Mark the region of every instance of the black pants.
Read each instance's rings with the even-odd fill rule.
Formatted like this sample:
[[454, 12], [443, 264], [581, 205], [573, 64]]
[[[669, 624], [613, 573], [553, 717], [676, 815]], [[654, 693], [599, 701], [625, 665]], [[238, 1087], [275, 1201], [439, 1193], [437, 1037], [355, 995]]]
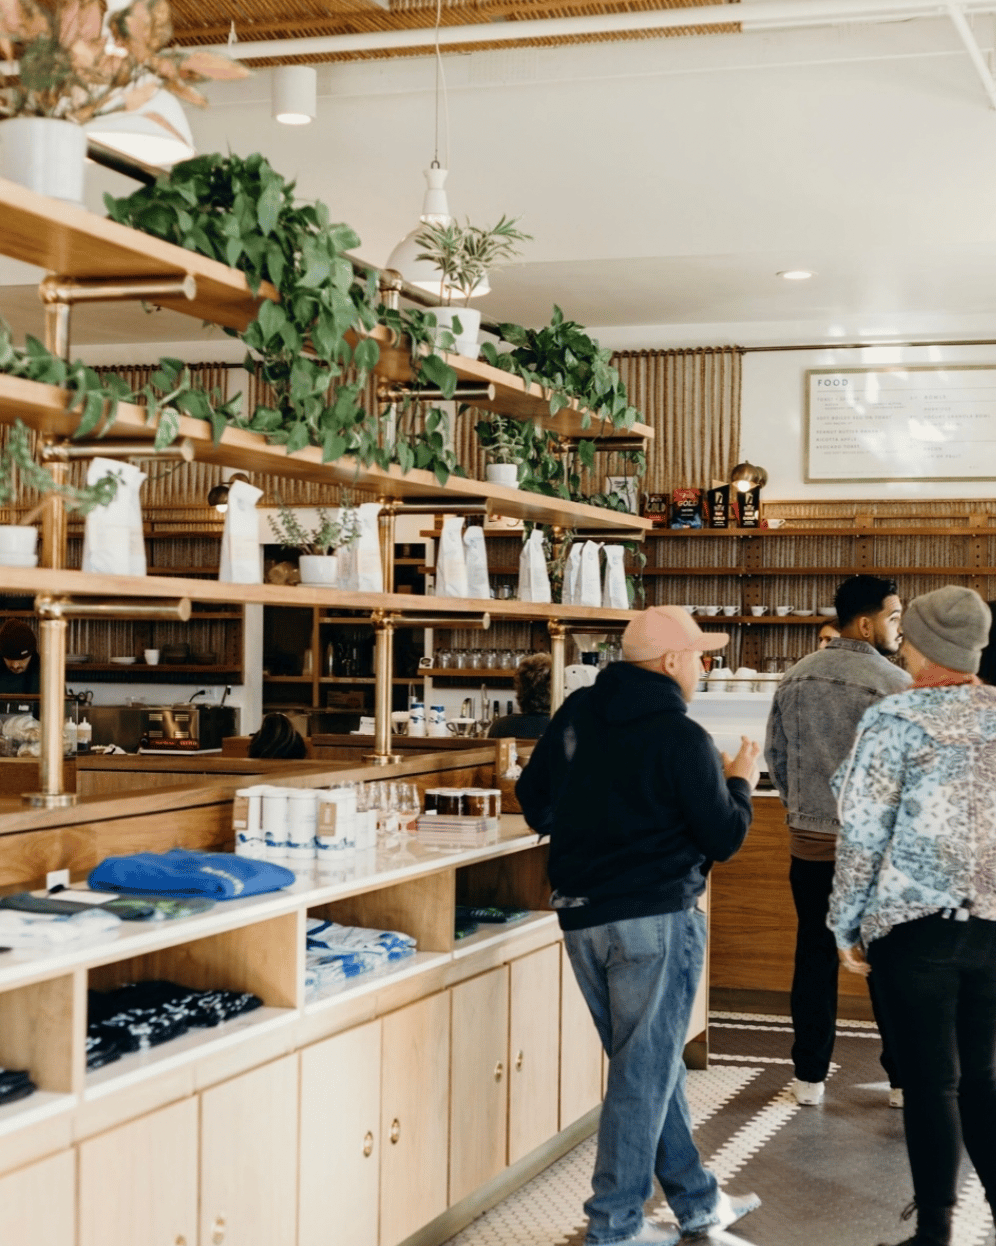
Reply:
[[[803, 860], [792, 856], [789, 877], [798, 920], [794, 972], [790, 1002], [795, 1040], [791, 1052], [797, 1079], [809, 1082], [821, 1082], [827, 1077], [836, 1035], [839, 960], [834, 936], [826, 925], [835, 863]], [[881, 1063], [893, 1088], [902, 1085], [890, 1047], [873, 983], [869, 977], [869, 991], [874, 1016], [883, 1039]]]
[[973, 918], [966, 922], [946, 920], [937, 914], [898, 926], [869, 947], [869, 959], [904, 1087], [904, 1124], [916, 1202], [922, 1208], [954, 1205], [962, 1140], [973, 1163], [991, 1207], [996, 1199], [996, 922]]

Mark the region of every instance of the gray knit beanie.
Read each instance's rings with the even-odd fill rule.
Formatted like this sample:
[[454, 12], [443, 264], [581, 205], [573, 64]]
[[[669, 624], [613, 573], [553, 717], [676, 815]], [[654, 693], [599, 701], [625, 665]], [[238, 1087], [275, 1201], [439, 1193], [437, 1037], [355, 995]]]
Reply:
[[988, 606], [975, 591], [964, 587], [948, 586], [915, 598], [906, 608], [902, 621], [904, 637], [929, 661], [954, 671], [973, 674], [978, 671], [981, 652], [988, 642], [991, 614]]

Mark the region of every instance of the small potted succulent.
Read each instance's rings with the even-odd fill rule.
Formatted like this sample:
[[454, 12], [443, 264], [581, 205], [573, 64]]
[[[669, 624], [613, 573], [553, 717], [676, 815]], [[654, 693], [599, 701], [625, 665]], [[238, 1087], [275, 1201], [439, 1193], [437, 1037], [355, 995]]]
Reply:
[[322, 507], [317, 509], [319, 525], [311, 530], [305, 528], [294, 511], [281, 502], [278, 515], [269, 517], [270, 526], [276, 538], [283, 546], [300, 550], [299, 568], [301, 584], [322, 587], [337, 587], [339, 572], [337, 550], [352, 544], [359, 534], [359, 517], [355, 507], [345, 506], [339, 509], [337, 517]]
[[489, 459], [485, 469], [487, 481], [514, 488], [518, 486], [519, 465], [522, 461], [526, 430], [524, 423], [513, 418], [496, 415], [492, 419], [480, 422], [475, 426], [478, 437]]
[[160, 90], [201, 107], [208, 102], [193, 86], [210, 79], [237, 79], [249, 73], [242, 65], [215, 53], [171, 47], [173, 32], [169, 0], [139, 0], [111, 12], [105, 0], [0, 0], [0, 175], [35, 190], [76, 203], [82, 202], [88, 124], [117, 111], [138, 112], [173, 137], [182, 137], [157, 110], [153, 99]]
[[[479, 352], [477, 341], [480, 324], [480, 312], [469, 307], [470, 299], [489, 292], [488, 273], [512, 262], [520, 253], [515, 244], [532, 239], [516, 227], [519, 218], [508, 219], [504, 215], [491, 229], [451, 221], [448, 225], [428, 224], [415, 238], [416, 244], [424, 249], [416, 258], [433, 263], [440, 273], [440, 299], [446, 305], [436, 311], [437, 324], [453, 333], [456, 352], [476, 359]], [[457, 296], [464, 305], [456, 309], [452, 305]]]

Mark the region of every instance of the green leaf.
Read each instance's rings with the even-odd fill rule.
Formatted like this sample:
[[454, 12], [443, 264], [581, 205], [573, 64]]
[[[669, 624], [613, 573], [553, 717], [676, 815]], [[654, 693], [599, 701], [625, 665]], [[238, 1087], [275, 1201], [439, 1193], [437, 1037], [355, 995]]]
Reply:
[[286, 321], [286, 314], [282, 306], [269, 300], [262, 303], [257, 318], [265, 343], [271, 342], [276, 335], [280, 333]]
[[281, 188], [278, 182], [272, 181], [264, 190], [260, 198], [257, 210], [257, 220], [260, 228], [264, 235], [270, 235], [276, 227], [282, 205], [282, 199]]
[[438, 387], [444, 398], [451, 399], [455, 392], [458, 381], [457, 372], [439, 356], [434, 354], [429, 354], [421, 360], [421, 376], [428, 382]]
[[179, 434], [179, 423], [180, 417], [178, 412], [172, 408], [168, 408], [160, 413], [154, 444], [155, 450], [160, 450], [171, 444]]
[[297, 423], [292, 426], [286, 441], [286, 449], [288, 454], [292, 454], [303, 449], [309, 445], [310, 441], [308, 429], [304, 423]]
[[354, 365], [359, 369], [369, 372], [376, 366], [380, 357], [380, 351], [377, 342], [371, 338], [363, 338], [358, 343], [354, 351]]

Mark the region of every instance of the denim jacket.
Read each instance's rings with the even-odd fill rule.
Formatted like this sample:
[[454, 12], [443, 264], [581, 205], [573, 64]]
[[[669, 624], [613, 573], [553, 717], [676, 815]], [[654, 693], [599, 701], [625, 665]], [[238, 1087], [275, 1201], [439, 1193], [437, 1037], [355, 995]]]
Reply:
[[882, 697], [909, 689], [911, 678], [864, 641], [836, 638], [823, 650], [804, 657], [784, 676], [774, 697], [767, 724], [765, 756], [770, 777], [788, 811], [787, 822], [794, 829], [836, 835], [840, 825], [829, 779], [850, 752], [863, 713]]
[[864, 715], [852, 753], [833, 778], [842, 821], [828, 923], [840, 948], [883, 937], [895, 926], [947, 909], [968, 908], [973, 916], [994, 922], [996, 915], [996, 688], [965, 684], [957, 687], [919, 688], [883, 700]]

